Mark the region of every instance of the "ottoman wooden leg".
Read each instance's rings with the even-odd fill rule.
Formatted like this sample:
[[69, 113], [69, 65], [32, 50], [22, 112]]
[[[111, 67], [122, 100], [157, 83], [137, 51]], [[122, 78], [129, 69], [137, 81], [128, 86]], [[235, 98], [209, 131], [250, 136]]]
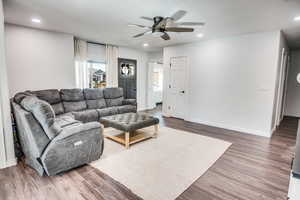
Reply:
[[127, 150], [129, 147], [130, 139], [129, 141], [130, 135], [130, 133], [129, 132], [125, 132], [125, 146]]
[[154, 125], [154, 133], [153, 137], [156, 138], [157, 138], [158, 134], [158, 124], [156, 125]]

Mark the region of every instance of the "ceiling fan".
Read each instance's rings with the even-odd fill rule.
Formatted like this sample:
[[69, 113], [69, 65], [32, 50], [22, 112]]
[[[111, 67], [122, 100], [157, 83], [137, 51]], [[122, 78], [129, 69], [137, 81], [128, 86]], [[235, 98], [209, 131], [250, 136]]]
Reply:
[[187, 12], [183, 10], [180, 10], [176, 12], [170, 17], [166, 17], [156, 16], [154, 18], [146, 17], [143, 16], [140, 18], [154, 22], [153, 27], [136, 24], [130, 24], [127, 26], [132, 26], [141, 28], [146, 29], [146, 31], [137, 35], [133, 36], [135, 38], [150, 34], [160, 37], [165, 40], [170, 40], [170, 36], [169, 36], [168, 32], [193, 32], [194, 30], [193, 28], [183, 27], [180, 26], [203, 26], [206, 24], [203, 22], [178, 22]]

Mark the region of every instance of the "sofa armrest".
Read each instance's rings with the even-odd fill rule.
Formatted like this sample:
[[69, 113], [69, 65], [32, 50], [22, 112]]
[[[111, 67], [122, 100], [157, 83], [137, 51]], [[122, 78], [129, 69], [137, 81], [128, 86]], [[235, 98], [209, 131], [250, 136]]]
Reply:
[[63, 131], [50, 142], [43, 154], [41, 158], [41, 161], [47, 175], [54, 175], [59, 173], [82, 165], [93, 161], [99, 159], [103, 151], [103, 127], [100, 123], [96, 122], [89, 122], [91, 123], [82, 124], [63, 129]]
[[132, 105], [136, 106], [137, 104], [137, 103], [136, 99], [124, 99], [122, 103], [124, 105]]
[[99, 134], [102, 134], [103, 130], [103, 125], [98, 122], [91, 122], [89, 123], [81, 124], [77, 126], [72, 126], [64, 128], [62, 132], [57, 136], [54, 138], [52, 142], [59, 140], [62, 140], [77, 134], [83, 133], [87, 134], [91, 132], [99, 132]]

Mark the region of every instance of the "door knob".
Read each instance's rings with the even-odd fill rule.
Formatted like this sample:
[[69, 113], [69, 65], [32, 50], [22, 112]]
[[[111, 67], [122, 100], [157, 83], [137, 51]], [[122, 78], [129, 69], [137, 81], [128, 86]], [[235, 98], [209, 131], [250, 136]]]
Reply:
[[184, 94], [186, 92], [184, 90], [180, 92]]

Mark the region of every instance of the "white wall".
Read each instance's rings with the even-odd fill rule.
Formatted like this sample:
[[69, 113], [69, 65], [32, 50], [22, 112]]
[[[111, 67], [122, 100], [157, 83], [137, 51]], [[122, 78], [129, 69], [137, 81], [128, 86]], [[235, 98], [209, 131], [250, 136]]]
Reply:
[[148, 55], [148, 62], [156, 62], [163, 63], [163, 50], [161, 51], [149, 52]]
[[13, 138], [11, 122], [10, 113], [10, 108], [8, 90], [7, 73], [7, 69], [5, 60], [4, 31], [4, 21], [3, 12], [2, 1], [0, 1], [0, 168], [7, 167], [16, 164], [16, 161], [14, 153]]
[[[10, 94], [12, 96], [19, 91], [57, 88], [76, 88], [75, 79], [74, 54], [74, 44], [72, 35], [39, 30], [8, 24], [5, 25], [6, 41], [6, 45], [7, 51], [6, 55], [8, 68], [8, 75]], [[146, 95], [147, 73], [147, 68], [148, 54], [145, 52], [125, 47], [119, 47], [119, 57], [123, 58], [136, 59], [137, 61], [137, 98], [139, 110], [142, 110], [146, 108]]]
[[52, 32], [45, 31], [7, 24], [5, 25], [6, 41], [6, 54], [8, 69], [8, 75], [10, 96], [12, 96], [19, 91], [57, 88], [73, 88], [76, 86], [75, 81], [74, 56], [74, 44], [72, 35]]
[[147, 79], [147, 68], [148, 54], [145, 52], [125, 47], [119, 47], [119, 57], [122, 58], [134, 59], [137, 60], [137, 94], [138, 110], [145, 110], [146, 108], [146, 99]]
[[298, 73], [300, 73], [300, 50], [295, 50], [297, 51], [291, 51], [290, 58], [290, 63], [288, 75], [287, 90], [287, 95], [286, 104], [285, 115], [289, 116], [300, 117], [300, 85], [297, 81], [296, 78]]
[[164, 84], [163, 111], [164, 115], [169, 115], [168, 108], [168, 79], [170, 58], [178, 56], [187, 56], [189, 64], [187, 104], [185, 108], [187, 115], [186, 120], [225, 128], [244, 132], [259, 135], [270, 137], [272, 120], [275, 90], [275, 86], [278, 61], [279, 41], [280, 31], [245, 35], [200, 42], [199, 43], [168, 47], [164, 48]]

